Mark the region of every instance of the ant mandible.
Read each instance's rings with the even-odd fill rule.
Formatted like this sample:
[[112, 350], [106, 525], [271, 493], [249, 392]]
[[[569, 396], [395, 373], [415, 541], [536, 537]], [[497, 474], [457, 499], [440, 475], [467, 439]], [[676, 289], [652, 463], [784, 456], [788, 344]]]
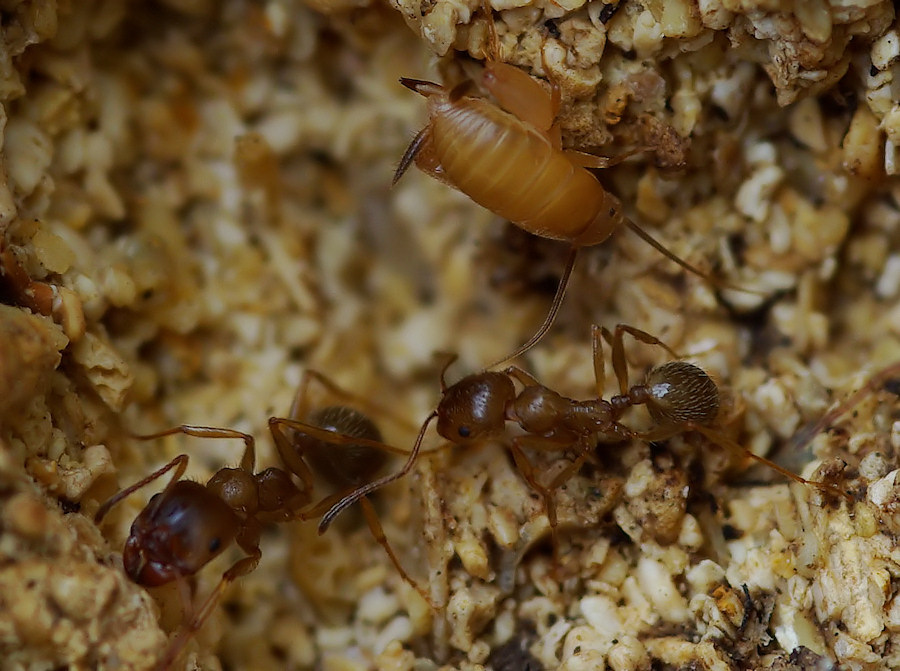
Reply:
[[[169, 668], [192, 636], [202, 627], [230, 583], [256, 569], [261, 557], [260, 540], [262, 524], [314, 519], [379, 473], [390, 453], [406, 453], [383, 442], [377, 426], [364, 414], [348, 406], [336, 405], [309, 412], [307, 397], [308, 386], [313, 379], [335, 395], [360, 401], [316, 371], [306, 370], [287, 418], [271, 417], [268, 424], [278, 453], [286, 470], [274, 466], [256, 473], [254, 437], [232, 429], [184, 425], [136, 438], [147, 441], [178, 433], [201, 438], [240, 439], [246, 444], [238, 468], [221, 468], [205, 484], [182, 479], [190, 458], [185, 454], [178, 455], [163, 467], [111, 497], [97, 510], [94, 520], [99, 524], [114, 505], [172, 470], [172, 478], [162, 491], [154, 495], [132, 524], [123, 552], [124, 570], [135, 583], [150, 587], [176, 582], [185, 608], [185, 620], [156, 667], [161, 671]], [[193, 612], [187, 579], [224, 551], [233, 541], [247, 554], [230, 567], [199, 609]], [[374, 540], [382, 546], [403, 579], [433, 606], [425, 590], [408, 575], [388, 542], [371, 502], [364, 496], [357, 497]], [[316, 481], [323, 481], [337, 491], [311, 505]]]
[[427, 98], [428, 124], [416, 135], [402, 157], [393, 179], [395, 185], [413, 162], [427, 174], [461, 191], [480, 205], [536, 236], [568, 242], [572, 248], [546, 318], [531, 338], [512, 353], [487, 367], [494, 368], [521, 355], [538, 343], [552, 325], [559, 310], [580, 248], [601, 244], [624, 225], [672, 261], [716, 286], [747, 291], [720, 281], [680, 258], [626, 216], [621, 201], [602, 186], [590, 170], [610, 167], [637, 152], [633, 151], [612, 159], [562, 148], [561, 132], [556, 120], [560, 105], [559, 86], [551, 78], [549, 94], [523, 70], [499, 61], [499, 45], [489, 0], [481, 0], [489, 32], [489, 52], [480, 82], [498, 103], [468, 94], [473, 84], [469, 80], [450, 89], [428, 81], [401, 77], [401, 84]]
[[[677, 359], [677, 354], [657, 338], [631, 326], [619, 324], [612, 334], [604, 327], [592, 326], [592, 356], [597, 397], [582, 401], [567, 398], [540, 383], [524, 370], [512, 365], [502, 371], [486, 371], [471, 375], [448, 387], [443, 380], [450, 360], [441, 372], [442, 396], [436, 408], [425, 420], [407, 462], [399, 472], [362, 486], [340, 500], [322, 516], [318, 529], [321, 534], [342, 510], [378, 488], [404, 476], [415, 463], [428, 425], [436, 418], [438, 434], [452, 443], [461, 445], [504, 434], [507, 422], [516, 422], [525, 434], [512, 438], [509, 448], [517, 468], [525, 480], [543, 499], [549, 522], [554, 553], [558, 553], [557, 518], [553, 492], [579, 470], [597, 445], [639, 439], [649, 442], [665, 440], [677, 434], [696, 431], [716, 444], [764, 464], [794, 481], [849, 498], [848, 494], [832, 484], [807, 480], [769, 460], [753, 453], [724, 435], [714, 424], [719, 414], [720, 397], [717, 385], [701, 368], [684, 361], [672, 361], [653, 368], [641, 384], [629, 385], [623, 338], [626, 333], [643, 343], [660, 346]], [[546, 485], [538, 481], [537, 472], [525, 453], [528, 447], [574, 454], [574, 459]], [[643, 404], [656, 424], [651, 430], [643, 432], [633, 430], [620, 422], [627, 409]], [[604, 339], [612, 346], [611, 358], [621, 393], [603, 399], [605, 368], [602, 344]]]

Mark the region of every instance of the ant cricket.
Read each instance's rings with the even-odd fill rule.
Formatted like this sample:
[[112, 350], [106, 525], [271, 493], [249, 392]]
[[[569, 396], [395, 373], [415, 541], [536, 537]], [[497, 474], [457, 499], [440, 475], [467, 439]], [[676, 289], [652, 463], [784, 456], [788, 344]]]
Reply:
[[[557, 518], [553, 492], [577, 472], [599, 444], [609, 444], [635, 439], [651, 442], [665, 440], [681, 433], [698, 432], [714, 444], [763, 464], [794, 481], [851, 500], [850, 495], [833, 484], [808, 480], [741, 446], [715, 427], [720, 408], [720, 392], [714, 381], [700, 367], [678, 359], [653, 368], [641, 384], [629, 385], [624, 346], [625, 333], [646, 344], [660, 346], [677, 359], [677, 354], [655, 336], [621, 323], [612, 334], [606, 327], [592, 326], [592, 357], [597, 397], [581, 401], [564, 397], [514, 365], [502, 371], [485, 371], [465, 377], [448, 387], [443, 378], [454, 357], [450, 359], [441, 372], [441, 398], [435, 410], [425, 420], [406, 463], [400, 471], [364, 485], [342, 498], [322, 516], [319, 526], [320, 534], [347, 507], [408, 473], [418, 458], [422, 440], [430, 423], [437, 418], [437, 433], [452, 444], [463, 445], [504, 434], [508, 422], [516, 423], [523, 433], [512, 438], [509, 448], [517, 469], [528, 485], [542, 497], [549, 522], [554, 553], [558, 558]], [[575, 456], [571, 462], [547, 484], [540, 483], [537, 471], [525, 453], [526, 449], [562, 452]], [[880, 375], [813, 427], [816, 431], [834, 420], [892, 374], [900, 372], [900, 363]], [[644, 432], [634, 430], [619, 421], [631, 407], [645, 405], [656, 427]], [[612, 347], [611, 360], [621, 393], [604, 400], [605, 367], [602, 343], [604, 339]]]
[[489, 49], [480, 84], [497, 102], [469, 94], [474, 84], [470, 79], [450, 89], [434, 82], [402, 77], [399, 82], [427, 99], [429, 122], [413, 139], [399, 163], [391, 183], [396, 184], [413, 162], [427, 174], [469, 196], [473, 201], [536, 236], [567, 242], [572, 246], [549, 311], [539, 329], [519, 348], [486, 368], [497, 367], [522, 355], [539, 342], [557, 318], [580, 248], [603, 243], [624, 225], [667, 258], [714, 285], [745, 292], [757, 293], [716, 279], [674, 254], [626, 215], [621, 201], [603, 187], [590, 170], [610, 168], [642, 150], [634, 150], [616, 157], [604, 157], [562, 148], [561, 130], [556, 121], [561, 102], [560, 86], [550, 78], [550, 93], [523, 71], [499, 60], [499, 42], [489, 1], [481, 0], [488, 28]]
[[[384, 443], [377, 425], [363, 413], [343, 404], [309, 411], [307, 389], [313, 379], [333, 395], [354, 400], [382, 413], [392, 414], [343, 390], [319, 372], [306, 370], [287, 418], [270, 417], [268, 425], [284, 469], [274, 466], [257, 473], [255, 465], [255, 440], [251, 435], [229, 429], [185, 424], [152, 434], [133, 436], [143, 441], [178, 434], [202, 438], [242, 439], [245, 447], [237, 468], [223, 467], [204, 484], [182, 479], [189, 462], [188, 454], [180, 454], [158, 470], [114, 495], [99, 507], [93, 520], [99, 525], [113, 507], [138, 490], [172, 471], [172, 478], [160, 493], [155, 494], [134, 521], [122, 553], [125, 571], [136, 584], [152, 587], [174, 582], [178, 585], [185, 613], [181, 627], [156, 667], [160, 671], [168, 670], [193, 635], [203, 626], [231, 582], [255, 570], [261, 558], [260, 539], [263, 524], [314, 519], [374, 477], [387, 462], [389, 454], [407, 453]], [[234, 542], [246, 554], [223, 573], [222, 578], [198, 610], [193, 608], [188, 580]], [[403, 580], [409, 584], [434, 608], [426, 592], [407, 574], [387, 540], [372, 503], [364, 494], [356, 497], [372, 535], [384, 549]], [[323, 481], [337, 491], [312, 504], [315, 482]]]

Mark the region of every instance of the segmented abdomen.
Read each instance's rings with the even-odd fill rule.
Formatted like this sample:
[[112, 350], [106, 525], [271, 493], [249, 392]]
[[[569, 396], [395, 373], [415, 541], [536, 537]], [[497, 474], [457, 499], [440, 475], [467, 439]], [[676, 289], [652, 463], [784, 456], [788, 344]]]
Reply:
[[588, 171], [574, 164], [543, 135], [527, 124], [488, 101], [474, 98], [462, 98], [456, 101], [432, 98], [430, 102], [432, 147], [447, 180], [477, 203], [535, 235], [579, 244], [596, 244], [606, 238], [614, 228], [609, 211], [619, 212], [619, 201], [606, 191]]

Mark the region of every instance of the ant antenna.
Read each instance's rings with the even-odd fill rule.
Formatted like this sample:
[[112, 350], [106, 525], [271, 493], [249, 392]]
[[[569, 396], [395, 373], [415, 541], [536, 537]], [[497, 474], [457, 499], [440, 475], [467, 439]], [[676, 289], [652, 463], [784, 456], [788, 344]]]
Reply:
[[534, 347], [546, 334], [554, 322], [562, 304], [571, 275], [575, 265], [580, 247], [572, 246], [562, 275], [559, 282], [549, 310], [542, 324], [529, 340], [523, 344], [510, 354], [486, 367], [485, 371], [495, 368], [514, 360]]
[[338, 515], [345, 509], [380, 488], [400, 479], [410, 471], [418, 457], [423, 439], [428, 426], [438, 414], [436, 410], [427, 417], [420, 430], [413, 448], [404, 466], [396, 473], [386, 476], [362, 486], [345, 496], [331, 507], [322, 517], [318, 526], [319, 535], [323, 534]]

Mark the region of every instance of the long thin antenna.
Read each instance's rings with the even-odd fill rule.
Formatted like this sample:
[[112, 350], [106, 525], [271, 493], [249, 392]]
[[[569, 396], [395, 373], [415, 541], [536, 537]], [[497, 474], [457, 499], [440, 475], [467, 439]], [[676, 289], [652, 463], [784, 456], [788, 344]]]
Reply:
[[643, 240], [670, 260], [686, 270], [719, 288], [732, 290], [757, 295], [767, 295], [763, 292], [754, 290], [723, 281], [701, 270], [673, 253], [641, 227], [637, 224], [626, 217], [623, 222], [637, 235]]
[[563, 273], [558, 284], [557, 289], [552, 301], [550, 309], [543, 323], [530, 339], [510, 354], [486, 367], [486, 370], [500, 366], [524, 354], [538, 343], [548, 331], [555, 320], [563, 301], [570, 278], [575, 265], [580, 247], [572, 246], [571, 250]]
[[405, 464], [398, 472], [381, 478], [356, 489], [345, 496], [331, 507], [322, 517], [318, 526], [318, 534], [323, 534], [338, 515], [347, 508], [378, 489], [405, 476], [411, 469], [418, 457], [423, 439], [428, 426], [437, 415], [437, 411], [433, 411], [424, 422], [417, 437], [415, 444]]

